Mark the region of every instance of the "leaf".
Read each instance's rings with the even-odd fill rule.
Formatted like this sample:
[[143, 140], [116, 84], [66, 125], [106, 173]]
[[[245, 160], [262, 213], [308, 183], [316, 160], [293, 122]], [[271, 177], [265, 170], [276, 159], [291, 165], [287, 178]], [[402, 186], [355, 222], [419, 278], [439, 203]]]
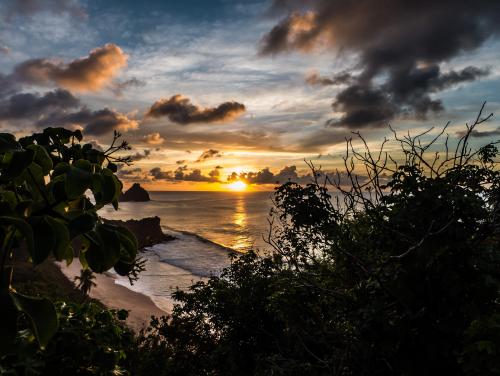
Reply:
[[107, 166], [108, 169], [114, 173], [116, 173], [118, 168], [116, 164], [111, 162], [109, 162]]
[[116, 264], [120, 257], [120, 242], [117, 233], [111, 225], [101, 224], [100, 223], [92, 233], [87, 235], [90, 237], [88, 249], [85, 252], [85, 259], [91, 269], [97, 273], [101, 273], [108, 270]]
[[26, 241], [30, 254], [33, 254], [35, 246], [34, 243], [34, 235], [32, 227], [27, 222], [22, 219], [16, 218], [14, 217], [0, 216], [0, 225], [11, 225], [15, 227], [22, 235]]
[[70, 246], [70, 235], [67, 227], [61, 220], [46, 216], [45, 219], [50, 226], [52, 231], [52, 234], [55, 238], [55, 244], [52, 250], [53, 255], [58, 261], [72, 259], [72, 255], [67, 254], [70, 250], [72, 254], [72, 248]]
[[70, 232], [71, 239], [79, 235], [90, 231], [94, 229], [96, 224], [97, 220], [96, 216], [89, 213], [84, 213], [76, 217], [71, 220], [68, 225]]
[[68, 198], [72, 199], [76, 198], [81, 195], [89, 188], [92, 181], [92, 174], [85, 169], [80, 168], [72, 166], [66, 175], [66, 181], [65, 188]]
[[21, 145], [17, 142], [15, 136], [11, 134], [7, 133], [0, 133], [0, 153], [3, 153], [7, 151], [19, 150], [21, 149]]
[[57, 314], [55, 308], [49, 299], [31, 297], [20, 294], [11, 290], [10, 295], [14, 303], [18, 310], [25, 313], [29, 317], [36, 337], [41, 348], [44, 349], [57, 331], [59, 326]]
[[2, 180], [6, 181], [11, 180], [16, 177], [21, 175], [26, 169], [33, 161], [34, 154], [35, 154], [33, 150], [17, 150], [13, 151], [10, 151], [5, 154], [2, 163], [5, 167], [2, 168]]
[[42, 168], [43, 174], [43, 175], [47, 175], [51, 171], [53, 167], [53, 163], [51, 158], [46, 149], [42, 146], [33, 144], [34, 145], [29, 145], [27, 148], [34, 151], [35, 152], [34, 161], [35, 162]]
[[0, 331], [0, 354], [5, 354], [11, 352], [13, 349], [16, 336], [17, 332], [17, 321], [19, 313], [11, 297], [8, 288], [0, 289], [0, 304], [1, 310]]
[[56, 248], [57, 240], [56, 234], [51, 226], [48, 221], [47, 216], [34, 216], [29, 218], [29, 221], [33, 229], [35, 247], [33, 252], [31, 254], [32, 259], [34, 264], [37, 265], [41, 263], [46, 260], [50, 253]]
[[138, 244], [137, 239], [131, 231], [124, 227], [116, 226], [116, 232], [118, 236], [120, 242], [121, 250], [121, 254], [120, 261], [127, 263], [134, 263], [137, 254]]

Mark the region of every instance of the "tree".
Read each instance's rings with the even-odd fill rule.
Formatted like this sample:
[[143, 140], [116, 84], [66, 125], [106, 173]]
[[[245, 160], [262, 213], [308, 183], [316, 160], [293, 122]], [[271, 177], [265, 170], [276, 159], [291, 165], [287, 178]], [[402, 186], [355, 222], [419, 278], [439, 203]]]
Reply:
[[82, 269], [79, 276], [74, 277], [75, 282], [78, 281], [77, 288], [81, 290], [84, 295], [87, 296], [89, 295], [91, 289], [96, 286], [96, 283], [92, 280], [96, 278], [95, 277], [95, 276], [90, 269]]
[[360, 134], [355, 134], [362, 146], [361, 150], [348, 139], [345, 169], [334, 176], [326, 176], [311, 164], [316, 179], [305, 187], [290, 181], [276, 189], [272, 224], [269, 239], [273, 253], [259, 256], [252, 252], [237, 258], [220, 275], [194, 285], [186, 292], [178, 291], [175, 296], [179, 303], [170, 317], [155, 321], [139, 341], [139, 350], [157, 374], [280, 375], [497, 375], [500, 369], [500, 296], [500, 174], [496, 167], [498, 151], [494, 142], [474, 149], [469, 141], [476, 127], [492, 116], [482, 117], [482, 108], [476, 120], [456, 141], [446, 134], [447, 126], [437, 132], [432, 129], [414, 137], [395, 134], [392, 142], [399, 146], [399, 159], [384, 151], [385, 140], [378, 152], [372, 152]]
[[[0, 272], [0, 305], [2, 309], [2, 320], [0, 320], [1, 350], [3, 354], [16, 351], [17, 321], [26, 317], [31, 323], [32, 332], [40, 347], [44, 349], [57, 330], [58, 320], [54, 306], [48, 299], [28, 296], [18, 293], [11, 284], [13, 269], [13, 255], [26, 248], [34, 265], [39, 264], [50, 257], [70, 264], [74, 256], [78, 256], [84, 268], [100, 274], [118, 264], [126, 265], [129, 272], [134, 271], [137, 249], [137, 239], [126, 228], [103, 223], [96, 212], [108, 203], [118, 209], [118, 199], [123, 186], [114, 173], [117, 169], [116, 163], [130, 163], [129, 158], [115, 157], [117, 151], [130, 149], [126, 142], [119, 142], [120, 134], [115, 132], [111, 146], [105, 151], [98, 150], [91, 143], [83, 144], [80, 130], [72, 131], [62, 128], [48, 128], [43, 131], [17, 140], [13, 134], [0, 133], [0, 241], [1, 249]], [[71, 244], [81, 244], [81, 249], [75, 251]], [[93, 202], [87, 195], [87, 191], [92, 192]]]

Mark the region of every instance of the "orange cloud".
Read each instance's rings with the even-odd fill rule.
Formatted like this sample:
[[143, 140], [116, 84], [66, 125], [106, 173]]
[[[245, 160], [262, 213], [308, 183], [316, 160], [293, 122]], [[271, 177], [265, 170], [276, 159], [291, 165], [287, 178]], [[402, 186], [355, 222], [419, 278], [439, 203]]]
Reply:
[[210, 108], [202, 108], [192, 104], [188, 98], [179, 94], [167, 99], [161, 99], [153, 104], [145, 116], [156, 118], [166, 116], [173, 122], [180, 124], [224, 122], [230, 121], [242, 115], [246, 110], [245, 106], [240, 103], [232, 101], [223, 103], [216, 107]]
[[15, 68], [15, 75], [23, 82], [40, 85], [47, 85], [54, 84], [67, 89], [75, 91], [97, 91], [108, 85], [113, 77], [115, 77], [122, 68], [126, 66], [128, 57], [119, 46], [112, 44], [106, 44], [105, 46], [96, 48], [90, 52], [88, 56], [66, 63], [58, 60], [50, 59], [33, 59], [22, 63]]
[[165, 140], [165, 139], [161, 137], [160, 133], [156, 132], [155, 133], [149, 134], [143, 137], [143, 140], [149, 144], [153, 145], [157, 145], [162, 144]]

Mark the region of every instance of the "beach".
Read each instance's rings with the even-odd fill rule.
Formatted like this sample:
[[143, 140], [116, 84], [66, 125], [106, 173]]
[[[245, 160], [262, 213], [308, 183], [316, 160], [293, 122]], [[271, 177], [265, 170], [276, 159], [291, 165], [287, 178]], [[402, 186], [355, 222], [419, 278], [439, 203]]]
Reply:
[[[96, 286], [91, 289], [90, 293], [90, 297], [98, 300], [110, 309], [124, 309], [128, 311], [129, 315], [126, 322], [128, 326], [136, 332], [138, 332], [149, 324], [150, 316], [162, 316], [169, 313], [157, 307], [153, 301], [148, 296], [129, 289], [117, 283], [114, 274], [107, 272], [102, 274], [95, 274], [95, 280]], [[81, 265], [78, 260], [75, 260], [68, 266], [62, 263], [57, 263], [63, 273], [70, 281], [74, 281], [74, 277], [80, 275]]]
[[[151, 202], [121, 202], [118, 212], [111, 208], [104, 208], [98, 213], [108, 220], [123, 220], [138, 219], [158, 216], [162, 223], [144, 223], [146, 227], [135, 231], [140, 231], [143, 236], [154, 230], [162, 232], [168, 240], [155, 242], [141, 249], [139, 256], [145, 260], [145, 270], [139, 274], [139, 279], [131, 286], [128, 278], [117, 274], [112, 270], [102, 274], [94, 274], [96, 286], [91, 289], [90, 296], [112, 309], [126, 309], [130, 313], [126, 324], [137, 331], [149, 324], [151, 315], [162, 316], [171, 312], [174, 305], [172, 295], [177, 289], [186, 290], [195, 282], [207, 280], [211, 275], [218, 275], [223, 268], [229, 265], [229, 255], [235, 251], [243, 252], [256, 245], [262, 247], [261, 234], [266, 231], [267, 224], [266, 219], [269, 208], [268, 193], [264, 192], [242, 194], [214, 192], [151, 192]], [[72, 283], [75, 277], [80, 275], [81, 264], [76, 258], [69, 267], [62, 263], [57, 264]]]

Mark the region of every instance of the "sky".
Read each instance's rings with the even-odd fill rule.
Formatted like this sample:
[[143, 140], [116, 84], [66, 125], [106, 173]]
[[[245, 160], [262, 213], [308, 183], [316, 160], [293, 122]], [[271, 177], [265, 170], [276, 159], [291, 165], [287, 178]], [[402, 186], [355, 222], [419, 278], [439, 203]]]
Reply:
[[[487, 112], [500, 112], [499, 26], [500, 4], [497, 0], [458, 1], [444, 0], [211, 0], [158, 1], [68, 0], [0, 0], [0, 131], [22, 135], [54, 125], [83, 130], [85, 140], [105, 149], [116, 129], [132, 146], [133, 165], [121, 167], [118, 174], [127, 186], [136, 181], [150, 190], [222, 190], [242, 188], [234, 181], [245, 181], [251, 190], [265, 190], [290, 179], [305, 183], [312, 179], [306, 161], [310, 161], [327, 173], [341, 165], [346, 140], [359, 130], [373, 150], [390, 134], [389, 124], [400, 133], [417, 133], [434, 126], [429, 138], [449, 121], [449, 136], [456, 137], [473, 118], [485, 100]], [[474, 134], [476, 143], [485, 143], [500, 137], [500, 126], [495, 116]]]

